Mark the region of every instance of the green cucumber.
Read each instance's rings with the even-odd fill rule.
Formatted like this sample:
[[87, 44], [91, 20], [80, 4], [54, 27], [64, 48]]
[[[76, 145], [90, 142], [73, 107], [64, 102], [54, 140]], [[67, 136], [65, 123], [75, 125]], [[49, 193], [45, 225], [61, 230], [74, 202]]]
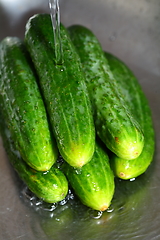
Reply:
[[58, 156], [58, 151], [56, 143], [50, 131], [50, 129], [46, 111], [36, 80], [36, 75], [31, 63], [30, 58], [22, 41], [16, 37], [7, 37], [0, 42], [0, 73], [1, 71], [0, 80], [0, 103], [1, 111], [3, 111], [4, 118], [14, 140], [16, 147], [20, 152], [23, 159], [33, 168], [40, 171], [45, 171], [49, 170], [56, 160]]
[[9, 161], [20, 178], [35, 195], [39, 198], [46, 202], [50, 203], [54, 203], [60, 201], [64, 199], [68, 192], [68, 182], [65, 176], [60, 169], [57, 168], [53, 165], [50, 169], [50, 170], [44, 172], [40, 171], [38, 171], [30, 167], [22, 158], [20, 153], [15, 146], [15, 142], [12, 137], [11, 133], [6, 124], [4, 120], [4, 116], [3, 118], [1, 114], [0, 119], [0, 127], [3, 144], [9, 159]]
[[75, 193], [79, 198], [83, 204], [95, 210], [104, 211], [109, 207], [114, 194], [115, 185], [114, 182], [114, 176], [112, 171], [110, 167], [109, 158], [104, 147], [101, 142], [97, 141], [96, 142], [95, 151], [92, 160], [80, 169], [75, 168], [66, 163], [65, 162], [62, 166], [63, 171], [66, 175], [69, 182]]
[[109, 53], [104, 53], [107, 59], [110, 67], [113, 73], [125, 100], [130, 110], [141, 125], [144, 133], [145, 141], [143, 151], [139, 157], [131, 161], [127, 161], [123, 158], [119, 158], [113, 154], [111, 158], [111, 165], [115, 175], [120, 178], [125, 179], [129, 179], [134, 178], [140, 175], [145, 172], [153, 160], [155, 145], [154, 129], [152, 119], [152, 115], [149, 103], [141, 86], [138, 80], [133, 73], [126, 64], [114, 56]]
[[81, 59], [82, 64], [83, 68], [86, 78], [86, 82], [92, 106], [95, 121], [95, 125], [96, 129], [98, 135], [108, 148], [118, 156], [129, 160], [138, 157], [142, 151], [144, 144], [144, 137], [141, 128], [137, 122], [128, 110], [127, 104], [123, 101], [123, 97], [120, 95], [116, 81], [110, 69], [101, 46], [95, 35], [88, 29], [82, 26], [75, 25], [68, 28], [72, 42], [73, 42]]
[[71, 165], [75, 167], [80, 167], [90, 161], [93, 155], [95, 146], [95, 129], [91, 110], [91, 106], [80, 61], [79, 57], [70, 39], [67, 31], [63, 25], [61, 24], [60, 28], [61, 40], [63, 52], [63, 64], [56, 64], [54, 38], [50, 14], [37, 14], [30, 18], [26, 25], [25, 40], [26, 45], [34, 63], [36, 69], [39, 76], [39, 83], [44, 99], [52, 127], [60, 153], [64, 159]]

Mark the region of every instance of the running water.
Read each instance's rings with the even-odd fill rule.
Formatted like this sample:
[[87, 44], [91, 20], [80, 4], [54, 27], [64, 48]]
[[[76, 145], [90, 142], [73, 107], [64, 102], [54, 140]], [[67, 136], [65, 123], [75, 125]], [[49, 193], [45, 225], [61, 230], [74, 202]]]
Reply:
[[60, 30], [60, 15], [59, 0], [49, 0], [49, 6], [51, 18], [53, 29], [54, 40], [55, 48], [56, 64], [62, 64], [63, 60], [62, 51], [61, 41]]

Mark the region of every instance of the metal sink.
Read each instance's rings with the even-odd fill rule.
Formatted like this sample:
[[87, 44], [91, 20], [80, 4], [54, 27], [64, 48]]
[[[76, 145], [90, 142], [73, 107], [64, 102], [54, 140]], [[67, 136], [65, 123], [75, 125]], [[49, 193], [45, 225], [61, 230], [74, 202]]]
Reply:
[[[77, 23], [88, 27], [95, 33], [102, 45], [103, 49], [112, 53], [121, 59], [131, 68], [138, 79], [149, 101], [152, 111], [153, 119], [156, 135], [156, 150], [153, 162], [145, 174], [132, 181], [122, 181], [116, 180], [116, 192], [109, 211], [104, 213], [100, 219], [96, 212], [85, 207], [75, 199], [71, 199], [69, 203], [62, 205], [54, 211], [47, 206], [43, 205], [34, 198], [30, 200], [25, 187], [13, 170], [9, 163], [1, 141], [0, 142], [0, 240], [14, 240], [19, 239], [28, 240], [48, 240], [52, 239], [59, 240], [67, 239], [74, 240], [130, 240], [134, 239], [141, 240], [153, 240], [160, 239], [160, 145], [160, 35], [160, 0], [133, 0], [129, 1], [125, 0], [80, 0], [60, 0], [61, 19], [62, 23], [67, 26]], [[32, 1], [28, 0], [0, 0], [0, 40], [7, 36], [17, 36], [23, 39], [25, 30], [25, 24], [29, 17], [36, 13], [49, 12], [48, 1], [44, 0], [36, 0]]]

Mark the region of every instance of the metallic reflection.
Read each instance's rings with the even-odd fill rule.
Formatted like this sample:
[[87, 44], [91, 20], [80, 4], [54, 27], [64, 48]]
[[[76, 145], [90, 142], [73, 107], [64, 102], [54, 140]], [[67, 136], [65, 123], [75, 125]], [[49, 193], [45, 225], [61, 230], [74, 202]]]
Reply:
[[24, 14], [29, 11], [32, 10], [39, 8], [39, 7], [43, 9], [44, 8], [48, 7], [48, 1], [46, 0], [36, 0], [32, 1], [28, 0], [0, 0], [0, 7], [5, 10], [9, 17], [10, 18], [17, 20]]

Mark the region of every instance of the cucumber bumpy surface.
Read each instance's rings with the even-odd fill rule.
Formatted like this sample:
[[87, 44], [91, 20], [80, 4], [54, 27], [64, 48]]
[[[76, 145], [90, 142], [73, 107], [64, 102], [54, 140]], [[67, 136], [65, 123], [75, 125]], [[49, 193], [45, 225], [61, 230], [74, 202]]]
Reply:
[[1, 41], [0, 46], [0, 103], [1, 111], [3, 111], [4, 121], [6, 121], [8, 127], [14, 140], [16, 147], [20, 152], [24, 160], [33, 168], [40, 171], [44, 171], [49, 170], [56, 160], [58, 156], [58, 152], [57, 145], [50, 131], [45, 107], [36, 80], [36, 75], [28, 53], [22, 41], [16, 37], [7, 37]]
[[127, 161], [123, 158], [119, 158], [113, 154], [111, 157], [111, 165], [115, 175], [116, 176], [122, 179], [129, 179], [137, 177], [146, 171], [153, 159], [155, 147], [155, 136], [153, 124], [152, 119], [152, 115], [149, 103], [141, 86], [138, 80], [133, 73], [126, 64], [116, 57], [109, 53], [105, 53], [106, 58], [118, 84], [125, 100], [129, 106], [130, 110], [134, 115], [141, 125], [144, 133], [145, 141], [143, 151], [139, 157], [131, 161]]
[[101, 46], [98, 40], [94, 34], [90, 30], [85, 27], [77, 25], [75, 25], [68, 28], [69, 33], [74, 44], [81, 59], [82, 64], [84, 72], [86, 76], [86, 82], [88, 89], [93, 109], [95, 123], [96, 129], [98, 135], [108, 148], [118, 156], [129, 160], [138, 157], [142, 151], [144, 144], [144, 138], [143, 133], [141, 127], [137, 122], [129, 111], [127, 106], [118, 90], [118, 86], [116, 81], [110, 69]]
[[101, 141], [96, 141], [95, 151], [93, 157], [89, 163], [88, 163], [80, 169], [77, 169], [73, 167], [66, 163], [62, 166], [63, 171], [66, 175], [71, 186], [74, 190], [74, 191], [79, 198], [83, 204], [95, 210], [104, 211], [110, 206], [112, 198], [113, 198], [115, 186], [114, 179], [114, 175], [109, 162], [109, 158], [107, 154], [106, 150], [104, 146]]
[[6, 125], [1, 113], [0, 120], [0, 128], [3, 144], [5, 149], [8, 156], [9, 161], [13, 167], [13, 168], [17, 173], [19, 177], [36, 196], [46, 202], [50, 203], [54, 203], [60, 201], [64, 199], [68, 192], [68, 182], [65, 176], [60, 169], [56, 168], [54, 164], [50, 169], [50, 170], [44, 172], [40, 171], [38, 171], [30, 167], [22, 158], [19, 151], [16, 148], [14, 143], [15, 143], [11, 135], [10, 130]]
[[71, 41], [68, 33], [64, 26], [61, 23], [60, 30], [63, 55], [62, 54], [63, 60], [62, 64], [56, 64], [55, 49], [53, 31], [50, 15], [48, 14], [37, 14], [30, 18], [26, 25], [25, 42], [29, 51], [39, 76], [39, 84], [41, 88], [48, 113], [60, 153], [64, 159], [71, 165], [75, 167], [80, 167], [90, 161], [93, 155], [95, 146], [95, 129], [91, 109], [91, 105], [85, 83], [84, 75], [81, 67], [81, 63], [78, 55]]

